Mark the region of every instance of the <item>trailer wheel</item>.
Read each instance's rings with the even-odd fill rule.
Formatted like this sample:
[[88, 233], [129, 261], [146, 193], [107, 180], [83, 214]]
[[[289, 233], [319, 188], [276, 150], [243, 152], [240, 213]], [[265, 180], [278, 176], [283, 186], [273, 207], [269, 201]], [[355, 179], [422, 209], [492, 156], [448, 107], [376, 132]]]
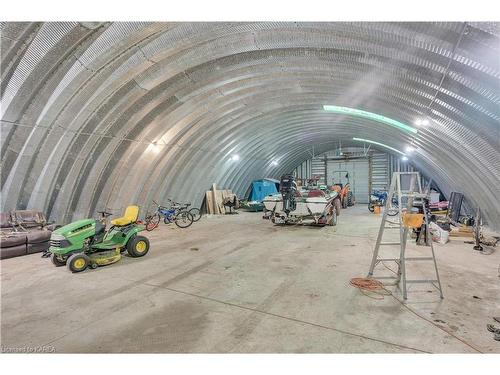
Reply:
[[329, 221], [329, 225], [332, 226], [333, 226], [337, 225], [338, 217], [337, 218], [337, 213], [336, 209], [333, 209], [332, 212], [331, 217]]
[[341, 207], [341, 199], [339, 198], [335, 198], [333, 204], [334, 202], [334, 208], [338, 217], [340, 215]]

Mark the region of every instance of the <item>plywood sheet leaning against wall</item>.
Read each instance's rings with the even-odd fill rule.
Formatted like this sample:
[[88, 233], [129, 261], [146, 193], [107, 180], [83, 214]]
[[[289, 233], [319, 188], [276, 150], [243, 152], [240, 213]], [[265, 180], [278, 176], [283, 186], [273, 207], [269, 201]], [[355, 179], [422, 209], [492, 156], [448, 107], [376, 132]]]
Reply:
[[228, 196], [233, 194], [231, 189], [218, 190], [215, 183], [212, 184], [212, 190], [206, 191], [205, 198], [205, 202], [204, 202], [207, 214], [221, 215], [225, 215], [224, 199]]

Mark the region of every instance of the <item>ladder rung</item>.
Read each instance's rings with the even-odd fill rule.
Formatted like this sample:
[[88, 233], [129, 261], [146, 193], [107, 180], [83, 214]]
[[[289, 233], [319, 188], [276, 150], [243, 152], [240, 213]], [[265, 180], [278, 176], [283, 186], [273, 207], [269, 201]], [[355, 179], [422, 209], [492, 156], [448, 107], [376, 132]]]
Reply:
[[401, 260], [398, 258], [378, 258], [377, 261], [378, 262], [390, 261], [394, 261], [398, 262]]
[[391, 226], [387, 227], [384, 227], [384, 229], [399, 229], [402, 227], [398, 226]]
[[426, 260], [433, 260], [433, 258], [431, 257], [407, 257], [406, 256], [405, 261], [418, 261], [423, 260], [421, 261]]
[[438, 282], [438, 280], [436, 279], [430, 279], [426, 280], [422, 279], [420, 280], [406, 280], [406, 283], [431, 283]]
[[402, 243], [398, 242], [382, 242], [378, 245], [399, 245]]
[[392, 279], [396, 280], [399, 278], [392, 276], [376, 276], [378, 277], [373, 277], [371, 278], [378, 279]]
[[[412, 261], [429, 260], [433, 260], [433, 258], [431, 257], [407, 257], [406, 256], [405, 261]], [[377, 262], [390, 261], [395, 261], [399, 262], [401, 260], [398, 258], [379, 258], [378, 257]]]

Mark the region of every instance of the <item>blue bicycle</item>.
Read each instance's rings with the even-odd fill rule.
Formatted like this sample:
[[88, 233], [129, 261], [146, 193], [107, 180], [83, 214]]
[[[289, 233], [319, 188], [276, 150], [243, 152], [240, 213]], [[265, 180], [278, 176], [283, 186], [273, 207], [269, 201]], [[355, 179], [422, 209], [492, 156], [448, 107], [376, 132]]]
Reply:
[[[374, 206], [384, 206], [388, 197], [388, 193], [386, 191], [382, 191], [374, 190], [370, 195], [369, 199], [368, 208], [370, 212], [374, 212]], [[398, 204], [398, 200], [393, 196], [390, 207], [389, 208], [387, 214], [391, 216], [394, 216], [399, 213]]]
[[170, 208], [165, 207], [158, 204], [157, 202], [153, 201], [153, 202], [157, 207], [156, 211], [151, 215], [147, 215], [145, 219], [146, 229], [147, 231], [151, 231], [158, 227], [162, 216], [166, 224], [174, 222], [178, 227], [183, 228], [187, 228], [192, 224], [194, 220], [193, 215], [182, 207], [178, 205], [174, 205]]

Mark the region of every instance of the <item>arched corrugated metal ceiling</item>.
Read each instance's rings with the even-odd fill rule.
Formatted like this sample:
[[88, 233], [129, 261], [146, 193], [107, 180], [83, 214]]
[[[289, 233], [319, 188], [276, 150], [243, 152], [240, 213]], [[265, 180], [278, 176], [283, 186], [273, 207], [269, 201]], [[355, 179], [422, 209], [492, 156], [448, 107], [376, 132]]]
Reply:
[[[54, 219], [65, 221], [86, 216], [103, 207], [120, 208], [132, 202], [147, 206], [151, 200], [169, 197], [199, 201], [212, 181], [242, 193], [253, 178], [277, 177], [307, 159], [314, 144], [318, 153], [329, 149], [341, 139], [346, 146], [353, 137], [367, 138], [401, 150], [412, 142], [418, 149], [411, 159], [415, 166], [434, 178], [444, 192], [462, 190], [472, 204], [481, 206], [490, 225], [500, 228], [500, 24], [494, 23], [94, 23], [2, 23], [1, 28], [2, 209], [36, 207], [44, 210]], [[322, 109], [324, 104], [350, 107], [376, 113], [413, 126], [417, 119], [427, 116], [431, 123], [414, 135], [368, 119], [331, 113]], [[230, 160], [235, 152], [241, 157], [239, 161]]]

